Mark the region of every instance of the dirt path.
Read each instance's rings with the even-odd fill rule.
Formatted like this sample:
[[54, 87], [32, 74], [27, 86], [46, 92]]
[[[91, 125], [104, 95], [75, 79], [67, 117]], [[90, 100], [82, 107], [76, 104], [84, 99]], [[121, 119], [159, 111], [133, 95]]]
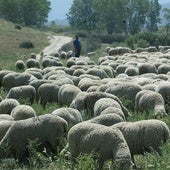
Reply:
[[[45, 47], [46, 48], [42, 51], [44, 55], [49, 55], [56, 52], [64, 45], [72, 41], [73, 40], [72, 37], [64, 36], [48, 36], [50, 44], [49, 46]], [[38, 57], [36, 58], [40, 58], [40, 54], [36, 56]]]
[[62, 46], [72, 41], [72, 38], [71, 37], [63, 36], [48, 36], [50, 44], [50, 45], [46, 47], [43, 51], [44, 54], [49, 55], [52, 53], [54, 53], [58, 51]]

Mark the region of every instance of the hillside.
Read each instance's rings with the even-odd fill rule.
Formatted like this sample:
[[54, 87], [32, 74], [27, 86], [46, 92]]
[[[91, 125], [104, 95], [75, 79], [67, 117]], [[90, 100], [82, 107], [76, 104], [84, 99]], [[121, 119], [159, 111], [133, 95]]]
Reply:
[[[21, 59], [26, 55], [26, 58], [33, 52], [37, 53], [41, 52], [44, 47], [48, 45], [47, 33], [41, 32], [37, 30], [25, 27], [22, 27], [22, 29], [15, 29], [15, 25], [13, 23], [0, 19], [0, 33], [1, 31], [0, 38], [0, 57], [1, 61], [0, 66], [0, 70], [5, 69], [14, 69], [14, 64], [16, 60]], [[32, 42], [34, 46], [34, 48], [24, 49], [26, 48], [20, 48], [19, 45], [24, 42], [28, 42], [26, 41]]]

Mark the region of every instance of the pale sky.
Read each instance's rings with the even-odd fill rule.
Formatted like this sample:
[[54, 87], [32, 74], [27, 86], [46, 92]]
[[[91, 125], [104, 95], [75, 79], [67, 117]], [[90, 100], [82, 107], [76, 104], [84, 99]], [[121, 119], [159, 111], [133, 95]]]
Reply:
[[[49, 14], [48, 20], [50, 21], [58, 19], [66, 19], [66, 12], [67, 14], [72, 4], [73, 0], [50, 0], [51, 4], [51, 7], [52, 9]], [[159, 0], [159, 3], [162, 4], [166, 3], [170, 3], [170, 0]]]

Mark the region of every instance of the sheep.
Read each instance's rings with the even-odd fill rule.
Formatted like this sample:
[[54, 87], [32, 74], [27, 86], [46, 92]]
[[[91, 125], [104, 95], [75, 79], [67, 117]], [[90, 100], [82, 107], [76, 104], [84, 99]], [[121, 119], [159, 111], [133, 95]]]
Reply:
[[14, 108], [19, 105], [21, 104], [15, 99], [5, 99], [1, 101], [0, 104], [0, 114], [10, 114], [13, 108]]
[[35, 111], [31, 106], [27, 105], [19, 105], [14, 108], [12, 110], [10, 115], [12, 116], [14, 120], [20, 120], [27, 119], [33, 117], [37, 116], [36, 115], [36, 112]]
[[4, 90], [8, 91], [13, 87], [24, 85], [27, 85], [32, 81], [36, 79], [38, 79], [32, 75], [28, 73], [9, 73], [3, 77], [2, 82], [2, 86], [4, 89]]
[[[28, 68], [30, 69], [25, 70], [25, 73], [30, 73], [31, 74], [38, 79], [43, 79], [43, 76], [41, 72], [37, 70], [33, 70], [32, 68]], [[31, 69], [32, 69], [32, 70], [31, 70]]]
[[97, 76], [102, 79], [104, 78], [108, 78], [109, 77], [104, 70], [97, 68], [93, 67], [95, 68], [89, 68], [86, 72], [86, 74], [88, 74], [92, 75]]
[[17, 70], [22, 70], [20, 71], [25, 70], [26, 66], [23, 60], [17, 60], [15, 64], [16, 71]]
[[103, 84], [104, 83], [100, 80], [96, 80], [88, 78], [83, 78], [79, 81], [78, 86], [82, 91], [87, 91], [88, 88], [93, 85], [94, 87], [94, 85], [98, 86]]
[[101, 125], [93, 123], [89, 123], [85, 122], [87, 123], [80, 123], [75, 125], [69, 130], [68, 135], [68, 146], [67, 148], [73, 158], [75, 158], [81, 153], [87, 153], [85, 154], [95, 153], [98, 160], [99, 169], [103, 169], [104, 162], [108, 160], [110, 160], [114, 161], [115, 170], [116, 169], [123, 169], [121, 170], [129, 169], [132, 164], [130, 152], [126, 142], [121, 132], [116, 127], [115, 129]]
[[28, 59], [26, 62], [26, 67], [29, 68], [40, 68], [40, 64], [39, 60], [31, 58], [32, 59]]
[[58, 95], [58, 103], [61, 105], [67, 105], [69, 106], [75, 97], [80, 91], [81, 93], [81, 90], [77, 87], [74, 85], [69, 84], [65, 84], [63, 85], [59, 88]]
[[167, 64], [161, 64], [158, 68], [158, 74], [167, 74], [168, 72], [169, 70], [170, 72], [170, 66]]
[[0, 123], [0, 142], [5, 135], [8, 130], [15, 122], [16, 121], [10, 120], [1, 120]]
[[110, 48], [108, 51], [108, 52], [110, 56], [115, 55], [122, 55], [126, 53], [132, 53], [132, 50], [130, 48], [124, 47], [118, 47], [114, 48]]
[[81, 113], [76, 109], [70, 108], [60, 108], [55, 110], [50, 114], [59, 116], [61, 117], [67, 121], [68, 125], [69, 128], [78, 123], [82, 122], [83, 120]]
[[22, 85], [24, 86], [13, 87], [10, 89], [6, 96], [6, 98], [12, 98], [17, 100], [22, 99], [20, 102], [22, 102], [23, 99], [25, 103], [26, 100], [27, 101], [31, 104], [33, 104], [35, 100], [36, 96], [36, 91], [34, 87], [30, 85]]
[[35, 53], [31, 53], [30, 56], [30, 58], [35, 59], [36, 59], [37, 54]]
[[146, 73], [157, 73], [157, 69], [156, 69], [155, 65], [154, 65], [150, 63], [141, 63], [137, 65], [137, 66], [139, 70], [139, 75]]
[[107, 89], [105, 92], [112, 94], [120, 98], [122, 98], [126, 100], [127, 100], [128, 103], [129, 101], [127, 108], [128, 106], [128, 109], [134, 110], [135, 108], [134, 109], [135, 101], [135, 97], [138, 92], [142, 90], [142, 87], [139, 85], [135, 83], [127, 82], [125, 83], [120, 83], [114, 86], [112, 86], [108, 88]]
[[63, 64], [60, 60], [55, 57], [49, 56], [51, 57], [44, 57], [42, 60], [41, 64], [43, 68], [49, 67], [52, 66], [62, 66]]
[[58, 100], [58, 93], [60, 86], [57, 85], [53, 83], [45, 83], [41, 85], [38, 89], [38, 94], [40, 98], [40, 103], [42, 106], [44, 110], [46, 107], [47, 102], [56, 102], [57, 104]]
[[2, 87], [2, 83], [3, 77], [9, 73], [12, 73], [14, 71], [6, 70], [1, 70], [0, 73], [0, 87]]
[[[63, 118], [49, 114], [45, 114], [40, 116], [23, 120], [17, 121], [10, 127], [3, 138], [0, 143], [0, 147], [2, 148], [8, 145], [10, 146], [9, 153], [9, 155], [11, 155], [16, 159], [17, 159], [21, 162], [25, 162], [28, 155], [28, 149], [27, 147], [30, 141], [38, 139], [39, 144], [38, 149], [43, 152], [44, 147], [48, 149], [47, 151], [50, 151], [54, 153], [56, 152], [57, 145], [58, 147], [60, 143], [60, 138], [64, 136], [67, 130], [67, 123]], [[2, 159], [6, 154], [4, 149], [0, 149], [0, 155]]]
[[148, 113], [151, 110], [153, 110], [156, 118], [157, 117], [159, 116], [162, 117], [167, 115], [166, 110], [165, 112], [164, 100], [162, 96], [158, 93], [150, 90], [143, 90], [141, 91], [136, 94], [135, 101], [135, 107], [137, 112], [144, 112]]
[[85, 121], [86, 122], [91, 123], [95, 123], [107, 126], [111, 126], [115, 124], [120, 122], [124, 122], [124, 119], [117, 114], [109, 113], [111, 114], [105, 114], [97, 116]]
[[126, 120], [125, 115], [124, 114], [122, 110], [123, 109], [121, 109], [114, 107], [110, 106], [112, 107], [108, 107], [101, 112], [100, 115], [109, 114], [114, 114], [119, 115], [125, 122]]
[[117, 108], [121, 110], [122, 109], [120, 104], [115, 100], [111, 98], [102, 98], [98, 100], [97, 100], [95, 104], [94, 105], [94, 117], [100, 115], [102, 111], [103, 111], [109, 107], [113, 107]]
[[32, 81], [28, 84], [34, 87], [36, 91], [36, 101], [38, 104], [39, 98], [38, 89], [42, 84], [47, 83], [51, 83], [54, 81], [52, 80], [47, 80], [41, 79], [37, 79]]
[[144, 155], [145, 152], [150, 152], [154, 150], [158, 152], [161, 156], [162, 154], [162, 152], [160, 148], [168, 139], [170, 135], [170, 131], [168, 126], [167, 125], [167, 124], [160, 120], [151, 119], [149, 120], [142, 120], [134, 122], [120, 122], [110, 127], [113, 128], [117, 127], [116, 128], [120, 129], [123, 134], [128, 145], [130, 150], [133, 162], [134, 163], [135, 163], [134, 159], [134, 155], [140, 154]]
[[155, 92], [159, 93], [160, 94], [161, 94], [164, 99], [165, 103], [168, 103], [168, 101], [170, 97], [170, 82], [168, 81], [162, 81], [164, 82], [160, 82], [156, 87]]
[[130, 66], [126, 68], [124, 72], [126, 74], [129, 76], [134, 76], [139, 75], [139, 71], [138, 68]]
[[0, 114], [0, 121], [6, 120], [13, 121], [14, 119], [11, 115], [7, 114]]
[[77, 109], [80, 111], [81, 110], [86, 110], [86, 112], [91, 116], [93, 116], [94, 103], [95, 105], [96, 101], [102, 98], [111, 98], [117, 101], [120, 105], [123, 112], [125, 116], [126, 117], [130, 116], [130, 114], [125, 106], [124, 107], [122, 103], [119, 99], [119, 98], [114, 95], [108, 93], [102, 92], [90, 92], [88, 93], [80, 93], [78, 94], [70, 105], [70, 107]]

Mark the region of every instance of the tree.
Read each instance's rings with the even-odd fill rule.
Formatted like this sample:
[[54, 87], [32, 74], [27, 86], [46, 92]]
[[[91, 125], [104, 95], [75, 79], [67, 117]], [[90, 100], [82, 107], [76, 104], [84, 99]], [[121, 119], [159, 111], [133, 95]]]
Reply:
[[96, 16], [94, 8], [94, 0], [74, 0], [72, 5], [70, 9], [68, 15], [67, 13], [67, 18], [69, 21], [70, 25], [74, 28], [79, 29], [83, 29], [88, 31], [89, 33], [96, 28]]
[[164, 15], [164, 17], [166, 21], [166, 35], [168, 36], [170, 28], [170, 9], [165, 8], [163, 9]]
[[143, 27], [144, 27], [146, 19], [146, 16], [148, 11], [148, 7], [149, 3], [148, 0], [129, 0], [127, 6], [126, 15], [128, 24], [127, 28], [128, 26], [128, 31], [130, 34], [134, 34], [140, 32]]
[[95, 8], [98, 18], [98, 23], [100, 23], [103, 29], [105, 28], [108, 34], [112, 34], [114, 32], [118, 32], [120, 33], [126, 29], [124, 29], [125, 25], [125, 15], [124, 11], [127, 1], [128, 0], [96, 0], [95, 3]]
[[147, 24], [146, 28], [147, 26], [148, 31], [152, 32], [156, 32], [158, 30], [158, 26], [157, 25], [160, 21], [161, 20], [159, 16], [160, 16], [161, 5], [159, 4], [158, 0], [149, 0], [149, 7], [147, 15], [147, 19], [146, 26]]
[[11, 21], [15, 23], [21, 23], [27, 26], [36, 27], [40, 27], [44, 25], [44, 24], [47, 20], [48, 14], [50, 10], [50, 1], [46, 0], [0, 0], [0, 16], [5, 19]]

